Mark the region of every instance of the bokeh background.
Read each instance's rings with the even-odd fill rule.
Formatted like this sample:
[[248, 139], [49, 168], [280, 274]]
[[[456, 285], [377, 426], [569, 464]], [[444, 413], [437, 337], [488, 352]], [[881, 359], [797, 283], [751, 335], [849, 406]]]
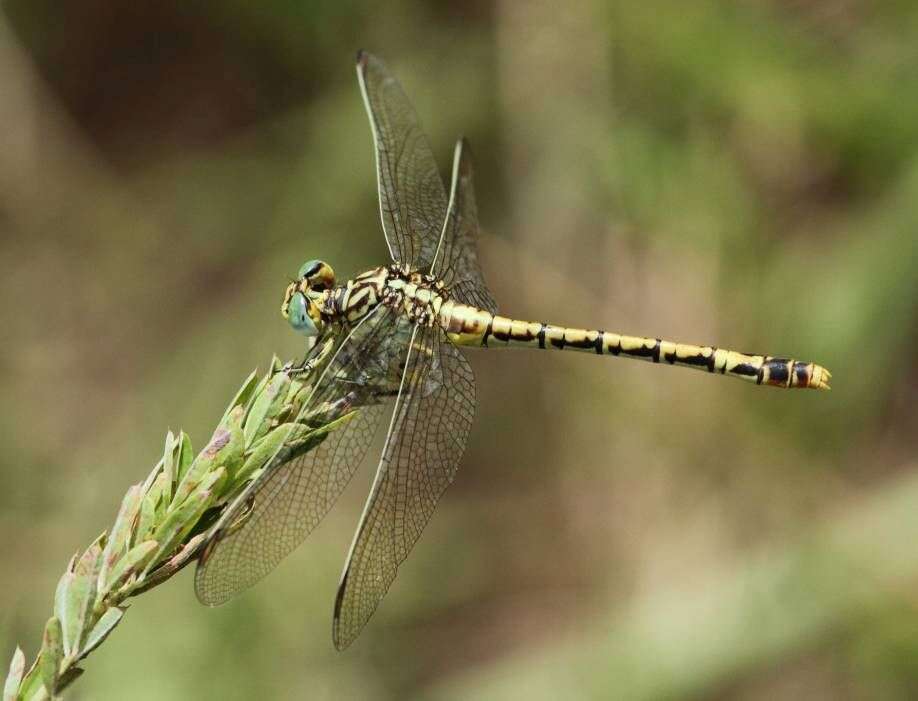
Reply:
[[167, 428], [184, 428], [201, 447], [232, 394], [249, 370], [300, 350], [278, 311], [285, 282], [306, 258], [325, 257], [344, 276], [386, 260], [377, 212], [371, 138], [353, 71], [354, 50], [363, 47], [384, 57], [415, 103], [445, 174], [456, 136], [468, 135], [476, 157], [484, 268], [503, 310], [519, 316], [814, 359], [834, 371], [832, 393], [783, 393], [685, 371], [580, 355], [513, 351], [469, 352], [479, 383], [479, 412], [460, 474], [363, 637], [343, 655], [332, 651], [330, 625], [334, 588], [373, 473], [369, 461], [321, 528], [267, 580], [220, 610], [197, 605], [188, 572], [138, 600], [69, 695], [75, 699], [775, 699], [912, 699], [918, 697], [918, 87], [918, 5], [912, 2], [754, 0], [621, 2], [308, 2], [301, 0], [158, 2], [6, 0], [0, 13], [0, 285], [3, 299], [0, 436], [0, 647], [6, 660], [18, 642], [34, 657], [58, 576], [72, 553], [110, 525], [124, 491], [153, 467]]

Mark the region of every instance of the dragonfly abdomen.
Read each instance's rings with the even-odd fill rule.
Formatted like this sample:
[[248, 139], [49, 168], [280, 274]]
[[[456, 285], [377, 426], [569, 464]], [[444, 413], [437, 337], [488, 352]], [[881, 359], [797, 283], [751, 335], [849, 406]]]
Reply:
[[583, 329], [519, 320], [492, 314], [474, 307], [448, 302], [441, 307], [440, 319], [451, 340], [458, 345], [495, 347], [508, 346], [526, 346], [547, 349], [583, 351], [599, 355], [619, 356], [663, 364], [676, 365], [734, 377], [758, 384], [786, 388], [829, 389], [830, 373], [823, 367], [814, 363], [764, 355], [747, 354], [721, 348], [680, 343], [656, 338], [632, 336], [599, 330]]

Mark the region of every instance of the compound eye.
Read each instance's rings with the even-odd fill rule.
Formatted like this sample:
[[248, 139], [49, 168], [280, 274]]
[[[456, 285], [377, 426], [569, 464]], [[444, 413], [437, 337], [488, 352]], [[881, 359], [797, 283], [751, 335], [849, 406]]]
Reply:
[[309, 314], [309, 302], [301, 292], [296, 292], [291, 299], [288, 308], [288, 321], [293, 329], [299, 333], [308, 336], [318, 336], [318, 328]]
[[322, 266], [322, 262], [318, 260], [314, 259], [308, 261], [302, 265], [298, 273], [298, 279], [302, 280], [306, 280], [318, 273]]
[[299, 272], [299, 279], [307, 284], [311, 291], [318, 292], [333, 288], [335, 284], [335, 274], [333, 270], [327, 263], [317, 260], [311, 260], [302, 265]]

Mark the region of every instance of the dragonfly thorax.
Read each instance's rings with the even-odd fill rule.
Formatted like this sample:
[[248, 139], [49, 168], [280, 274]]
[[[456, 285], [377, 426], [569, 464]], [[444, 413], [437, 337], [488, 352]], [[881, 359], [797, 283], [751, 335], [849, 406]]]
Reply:
[[442, 281], [434, 276], [416, 271], [409, 271], [405, 272], [398, 268], [394, 268], [387, 282], [387, 289], [385, 293], [390, 304], [401, 308], [408, 318], [417, 323], [428, 326], [432, 325], [437, 321], [440, 309], [447, 296], [446, 288]]
[[432, 324], [446, 295], [444, 284], [435, 277], [397, 265], [391, 265], [371, 269], [359, 274], [342, 285], [323, 291], [315, 301], [315, 306], [321, 318], [319, 323], [333, 323], [337, 321], [356, 322], [380, 304], [395, 308], [416, 323]]

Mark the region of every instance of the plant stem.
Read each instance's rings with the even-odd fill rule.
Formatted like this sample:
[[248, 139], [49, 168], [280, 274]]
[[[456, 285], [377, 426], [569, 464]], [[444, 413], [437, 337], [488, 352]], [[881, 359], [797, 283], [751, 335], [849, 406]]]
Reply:
[[35, 701], [55, 698], [84, 672], [80, 663], [101, 644], [122, 619], [127, 599], [160, 585], [198, 557], [211, 527], [244, 488], [270, 466], [287, 460], [278, 437], [288, 435], [292, 424], [298, 424], [298, 452], [312, 449], [323, 440], [332, 424], [316, 427], [303, 424], [300, 408], [310, 392], [309, 373], [293, 373], [274, 358], [267, 373], [260, 379], [255, 371], [246, 379], [227, 408], [208, 445], [194, 458], [188, 434], [167, 432], [163, 456], [143, 482], [128, 488], [112, 527], [71, 559], [56, 589], [52, 615], [46, 624], [42, 646], [30, 668], [26, 669], [24, 653], [16, 648], [3, 691], [3, 701]]

